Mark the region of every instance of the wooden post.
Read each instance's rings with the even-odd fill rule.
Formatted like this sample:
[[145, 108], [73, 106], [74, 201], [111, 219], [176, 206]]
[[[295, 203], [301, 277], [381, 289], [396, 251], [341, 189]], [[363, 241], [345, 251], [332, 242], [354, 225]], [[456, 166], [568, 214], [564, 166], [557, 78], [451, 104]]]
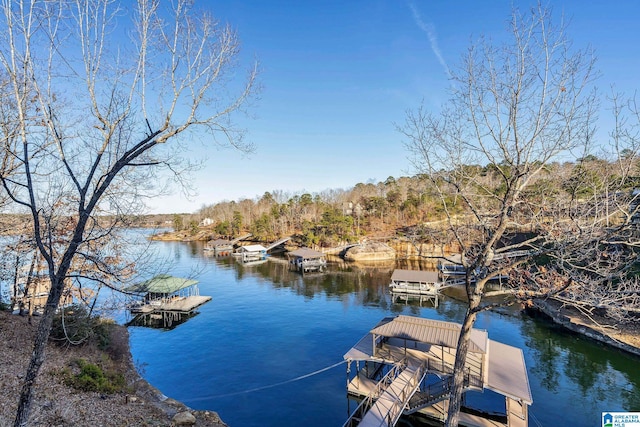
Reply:
[[376, 338], [375, 334], [372, 334], [373, 340], [373, 345], [372, 356], [375, 357], [376, 353]]

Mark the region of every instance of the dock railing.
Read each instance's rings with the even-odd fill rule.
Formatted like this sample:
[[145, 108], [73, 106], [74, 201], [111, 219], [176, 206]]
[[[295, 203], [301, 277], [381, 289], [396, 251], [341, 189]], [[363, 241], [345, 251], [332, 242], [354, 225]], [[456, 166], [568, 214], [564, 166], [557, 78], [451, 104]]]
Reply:
[[390, 406], [380, 419], [380, 424], [372, 427], [391, 426], [395, 426], [398, 420], [408, 406], [411, 398], [419, 388], [427, 372], [427, 364], [423, 363], [407, 368], [406, 359], [404, 363], [398, 364], [377, 383], [375, 387], [353, 412], [342, 427], [350, 427], [357, 426], [362, 420], [365, 415], [374, 405], [377, 399], [385, 392], [398, 376], [404, 372], [415, 369], [408, 381], [404, 384], [400, 390], [394, 390], [393, 397], [396, 399], [395, 404]]
[[[420, 390], [417, 394], [416, 398], [412, 399], [407, 408], [406, 414], [414, 413], [421, 409], [432, 405], [448, 398], [453, 384], [453, 370], [451, 367], [451, 373], [449, 374], [440, 381], [429, 385]], [[477, 375], [472, 374], [470, 368], [467, 368], [464, 374], [463, 387], [465, 389], [482, 387], [481, 378]]]
[[416, 367], [416, 371], [403, 387], [399, 394], [395, 396], [399, 399], [398, 405], [393, 405], [389, 408], [385, 417], [387, 422], [379, 424], [382, 426], [395, 426], [401, 416], [408, 407], [410, 400], [419, 388], [427, 372], [426, 369], [426, 364], [423, 363]]
[[453, 381], [453, 376], [448, 376], [436, 383], [431, 384], [421, 391], [418, 399], [411, 401], [407, 413], [413, 413], [423, 408], [434, 404], [449, 397]]
[[428, 372], [432, 372], [442, 374], [449, 375], [453, 374], [454, 369], [453, 365], [442, 360], [431, 359], [427, 359], [426, 364], [426, 368]]
[[375, 386], [352, 413], [342, 427], [356, 427], [362, 418], [373, 405], [377, 399], [395, 379], [406, 367], [405, 363], [400, 363], [393, 366], [393, 368], [383, 376], [381, 380], [377, 382]]

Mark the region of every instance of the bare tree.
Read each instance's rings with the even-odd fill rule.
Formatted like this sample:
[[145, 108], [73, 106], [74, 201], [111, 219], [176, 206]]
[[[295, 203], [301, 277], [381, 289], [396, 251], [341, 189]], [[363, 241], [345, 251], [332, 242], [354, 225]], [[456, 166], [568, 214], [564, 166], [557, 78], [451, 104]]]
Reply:
[[111, 272], [109, 253], [101, 243], [107, 241], [122, 215], [140, 210], [144, 199], [165, 191], [167, 171], [184, 186], [188, 185], [183, 173], [193, 166], [180, 155], [194, 144], [202, 142], [234, 147], [245, 152], [252, 148], [242, 140], [243, 131], [234, 125], [233, 114], [241, 110], [255, 90], [256, 65], [252, 66], [242, 78], [237, 77], [239, 44], [235, 31], [200, 10], [193, 9], [191, 1], [140, 0], [122, 7], [115, 0], [2, 0], [2, 43], [0, 47], [0, 71], [8, 83], [2, 85], [2, 100], [10, 100], [13, 109], [2, 117], [2, 186], [18, 210], [30, 213], [35, 243], [46, 263], [51, 287], [45, 310], [39, 324], [32, 355], [25, 377], [14, 426], [27, 425], [34, 383], [45, 356], [45, 347], [54, 315], [64, 290], [65, 282], [74, 273], [72, 264], [77, 258], [92, 265], [91, 271]]
[[[458, 342], [447, 420], [447, 426], [457, 426], [464, 384], [464, 370], [470, 334], [478, 313], [490, 307], [482, 302], [486, 286], [489, 281], [508, 272], [538, 252], [534, 250], [521, 257], [512, 257], [505, 255], [517, 249], [546, 248], [544, 244], [553, 231], [551, 227], [538, 228], [541, 209], [528, 202], [526, 192], [534, 186], [551, 162], [564, 159], [591, 142], [596, 98], [591, 86], [594, 75], [594, 59], [589, 50], [574, 49], [566, 35], [564, 24], [554, 25], [549, 9], [539, 5], [527, 13], [513, 10], [509, 26], [510, 42], [497, 46], [482, 38], [472, 45], [464, 57], [460, 68], [453, 72], [451, 83], [451, 97], [440, 113], [430, 113], [423, 107], [407, 114], [406, 123], [398, 129], [408, 138], [406, 144], [418, 172], [430, 177], [438, 193], [448, 221], [448, 227], [462, 249], [462, 261], [466, 271], [465, 287], [468, 298], [468, 305]], [[510, 240], [512, 232], [526, 229], [538, 231], [526, 240]], [[568, 284], [558, 282], [556, 292]]]
[[572, 278], [564, 290], [552, 296], [556, 302], [576, 309], [602, 329], [615, 328], [636, 322], [640, 311], [640, 284], [637, 278], [640, 242], [640, 231], [638, 227], [640, 201], [637, 154], [640, 141], [638, 132], [640, 119], [634, 98], [626, 99], [617, 93], [610, 98], [615, 125], [610, 134], [610, 144], [601, 146], [605, 158], [589, 155], [580, 159], [563, 185], [567, 192], [566, 197], [559, 197], [547, 204], [547, 211], [555, 213], [552, 219], [555, 236], [548, 240], [548, 261], [542, 265], [528, 265], [524, 274], [520, 274], [514, 282], [518, 285], [523, 296], [544, 290], [548, 283], [552, 283], [559, 278]]

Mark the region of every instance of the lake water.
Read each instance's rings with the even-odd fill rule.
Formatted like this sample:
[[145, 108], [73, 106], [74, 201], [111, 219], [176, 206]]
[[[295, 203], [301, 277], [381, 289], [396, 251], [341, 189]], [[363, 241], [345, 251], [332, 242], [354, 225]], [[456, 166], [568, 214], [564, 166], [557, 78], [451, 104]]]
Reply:
[[[400, 314], [460, 322], [466, 307], [454, 298], [442, 297], [438, 305], [394, 303], [388, 293], [388, 285], [393, 266], [365, 268], [344, 264], [331, 265], [328, 274], [303, 276], [289, 271], [284, 261], [275, 259], [259, 266], [243, 267], [232, 259], [218, 259], [205, 255], [200, 243], [155, 242], [151, 245], [167, 260], [171, 260], [171, 275], [186, 276], [198, 271], [200, 294], [212, 296], [212, 300], [199, 308], [199, 314], [169, 331], [144, 327], [130, 327], [131, 352], [145, 379], [167, 395], [197, 409], [217, 411], [231, 427], [256, 426], [341, 426], [355, 405], [346, 398], [346, 364], [340, 364], [345, 353], [383, 317]], [[561, 330], [544, 322], [525, 316], [515, 311], [504, 313], [482, 313], [475, 326], [487, 330], [490, 338], [523, 349], [534, 402], [530, 409], [530, 426], [600, 426], [602, 411], [640, 411], [640, 359]], [[492, 406], [504, 403], [489, 393], [475, 393], [468, 402]]]

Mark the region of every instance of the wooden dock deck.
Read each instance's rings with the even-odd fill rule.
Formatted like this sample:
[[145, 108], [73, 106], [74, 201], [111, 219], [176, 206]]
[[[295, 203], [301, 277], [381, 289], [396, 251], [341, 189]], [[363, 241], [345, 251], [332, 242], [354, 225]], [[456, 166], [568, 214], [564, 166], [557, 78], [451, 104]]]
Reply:
[[131, 308], [132, 313], [148, 314], [157, 311], [164, 311], [188, 313], [200, 306], [211, 300], [211, 296], [191, 296], [174, 298], [166, 301], [156, 301], [136, 307]]

